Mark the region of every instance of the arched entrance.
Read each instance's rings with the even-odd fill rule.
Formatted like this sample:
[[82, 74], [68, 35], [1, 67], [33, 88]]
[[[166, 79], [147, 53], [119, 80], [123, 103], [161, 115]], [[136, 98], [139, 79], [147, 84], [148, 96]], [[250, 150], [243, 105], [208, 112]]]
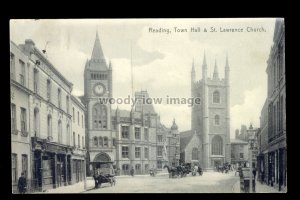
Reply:
[[103, 172], [105, 174], [114, 174], [114, 173], [112, 165], [113, 161], [112, 163], [110, 156], [107, 154], [103, 152], [102, 152], [98, 154], [97, 154], [94, 159], [92, 163], [91, 162], [94, 173], [92, 174]]

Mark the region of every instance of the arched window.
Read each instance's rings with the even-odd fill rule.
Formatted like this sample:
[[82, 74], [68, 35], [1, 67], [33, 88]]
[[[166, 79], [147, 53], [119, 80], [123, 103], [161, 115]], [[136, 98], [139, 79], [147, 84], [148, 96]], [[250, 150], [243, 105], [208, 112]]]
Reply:
[[98, 146], [98, 138], [96, 137], [93, 138], [94, 146]]
[[220, 95], [219, 91], [215, 91], [213, 94], [213, 103], [220, 103]]
[[103, 147], [103, 138], [101, 137], [99, 137], [99, 141], [98, 142], [100, 147]]
[[48, 135], [49, 138], [52, 137], [52, 119], [51, 115], [48, 115], [47, 123], [47, 127]]
[[58, 143], [62, 143], [62, 124], [60, 119], [58, 122]]
[[220, 125], [220, 119], [219, 115], [215, 115], [214, 124], [216, 125]]
[[193, 148], [192, 151], [192, 160], [198, 160], [198, 149], [197, 148]]
[[93, 119], [93, 127], [96, 128], [107, 128], [107, 110], [105, 106], [103, 105], [101, 105], [98, 103], [93, 106], [93, 115], [92, 113]]
[[34, 110], [34, 132], [35, 136], [39, 136], [39, 121], [40, 123], [39, 116], [39, 110], [40, 109], [36, 108]]
[[212, 155], [223, 155], [223, 141], [221, 137], [221, 136], [216, 135], [212, 140]]
[[68, 123], [67, 125], [67, 144], [70, 145], [70, 139], [71, 141], [70, 136], [70, 127]]
[[104, 137], [104, 145], [102, 146], [107, 147], [108, 147], [108, 138], [106, 137]]

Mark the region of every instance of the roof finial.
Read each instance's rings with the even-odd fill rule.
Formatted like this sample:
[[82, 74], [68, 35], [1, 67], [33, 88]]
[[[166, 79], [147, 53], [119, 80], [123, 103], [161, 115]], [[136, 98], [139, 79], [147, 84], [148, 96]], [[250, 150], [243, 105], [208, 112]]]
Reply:
[[215, 58], [215, 63], [213, 77], [214, 79], [218, 79], [219, 78], [218, 73], [217, 62]]

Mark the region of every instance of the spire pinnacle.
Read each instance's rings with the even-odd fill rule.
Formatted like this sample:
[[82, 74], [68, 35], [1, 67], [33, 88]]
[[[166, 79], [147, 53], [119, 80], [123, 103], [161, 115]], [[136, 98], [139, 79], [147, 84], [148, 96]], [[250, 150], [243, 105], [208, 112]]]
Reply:
[[218, 79], [219, 78], [218, 73], [217, 62], [215, 58], [215, 63], [213, 77], [214, 79]]
[[192, 67], [192, 72], [195, 72], [194, 62], [194, 58], [193, 56]]
[[206, 62], [206, 55], [204, 50], [204, 52], [203, 65], [207, 66], [205, 65], [207, 65]]
[[98, 32], [97, 30], [96, 32], [96, 38], [94, 44], [93, 50], [91, 58], [91, 60], [96, 61], [103, 59], [105, 59], [104, 56], [101, 46], [99, 37]]
[[228, 55], [228, 53], [226, 53], [226, 63], [225, 67], [228, 68], [229, 68]]

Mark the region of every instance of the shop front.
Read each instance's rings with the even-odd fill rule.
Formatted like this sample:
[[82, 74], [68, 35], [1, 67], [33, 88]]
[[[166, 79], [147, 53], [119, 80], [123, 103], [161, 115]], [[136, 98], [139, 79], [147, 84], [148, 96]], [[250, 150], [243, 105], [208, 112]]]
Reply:
[[64, 145], [59, 145], [39, 138], [33, 137], [32, 139], [33, 169], [33, 181], [32, 185], [33, 185], [35, 191], [45, 191], [45, 190], [59, 187], [70, 184], [71, 176], [71, 166], [70, 164], [72, 148]]

